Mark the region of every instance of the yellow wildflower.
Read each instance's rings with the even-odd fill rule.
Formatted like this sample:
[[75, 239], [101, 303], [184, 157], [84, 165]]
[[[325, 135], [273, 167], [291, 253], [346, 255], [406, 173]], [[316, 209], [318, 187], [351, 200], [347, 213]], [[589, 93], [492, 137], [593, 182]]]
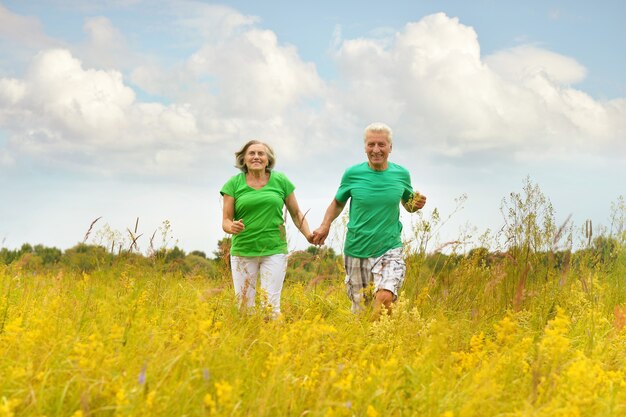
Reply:
[[151, 409], [154, 405], [154, 403], [156, 396], [156, 390], [151, 390], [146, 397], [145, 403], [147, 408]]
[[570, 320], [565, 316], [565, 312], [559, 306], [557, 309], [557, 314], [546, 326], [544, 332], [544, 336], [540, 344], [540, 352], [550, 358], [560, 358], [563, 354], [567, 352], [570, 347], [570, 340], [565, 335], [569, 332]]
[[217, 404], [213, 397], [210, 393], [207, 393], [204, 397], [203, 401], [205, 406], [208, 408], [210, 414], [214, 414], [215, 413], [217, 408]]
[[496, 330], [496, 341], [502, 345], [510, 344], [513, 340], [513, 337], [516, 332], [518, 327], [517, 323], [512, 320], [510, 314], [507, 314], [502, 320], [494, 325], [494, 329]]
[[15, 398], [13, 399], [8, 399], [3, 396], [0, 400], [0, 416], [5, 417], [14, 417], [15, 415], [14, 411], [17, 406], [21, 403], [21, 400]]
[[226, 405], [230, 404], [233, 400], [233, 387], [226, 381], [219, 381], [215, 383], [216, 394], [218, 402], [222, 405]]
[[485, 342], [485, 336], [483, 332], [481, 332], [477, 335], [473, 335], [470, 340], [470, 348], [471, 352], [475, 352], [473, 353], [480, 352], [484, 348]]
[[377, 417], [380, 415], [372, 405], [368, 405], [366, 412], [366, 416], [369, 417]]

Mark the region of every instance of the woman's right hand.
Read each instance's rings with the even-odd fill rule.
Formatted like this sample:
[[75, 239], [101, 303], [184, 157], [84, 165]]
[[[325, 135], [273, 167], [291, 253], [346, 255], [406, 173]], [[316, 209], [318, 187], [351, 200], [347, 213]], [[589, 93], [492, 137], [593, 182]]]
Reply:
[[245, 226], [242, 220], [234, 220], [231, 225], [230, 229], [230, 233], [233, 234], [237, 234], [241, 232], [245, 229]]
[[315, 245], [323, 245], [329, 233], [329, 227], [324, 227], [326, 226], [322, 225], [312, 233], [312, 241], [311, 243]]

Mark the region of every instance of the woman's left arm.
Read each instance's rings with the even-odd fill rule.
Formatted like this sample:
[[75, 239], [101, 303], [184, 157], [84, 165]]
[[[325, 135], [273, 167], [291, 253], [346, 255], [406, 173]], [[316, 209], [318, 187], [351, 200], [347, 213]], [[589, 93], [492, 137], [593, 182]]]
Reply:
[[293, 192], [287, 196], [285, 200], [285, 204], [295, 225], [309, 242], [310, 243], [312, 242], [313, 236], [310, 231], [307, 221], [304, 214], [300, 210], [295, 194]]

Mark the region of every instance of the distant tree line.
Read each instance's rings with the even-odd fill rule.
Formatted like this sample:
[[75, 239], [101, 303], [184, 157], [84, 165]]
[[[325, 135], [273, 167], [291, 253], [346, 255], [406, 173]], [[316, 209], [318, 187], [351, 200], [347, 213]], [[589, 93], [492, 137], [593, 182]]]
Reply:
[[103, 246], [80, 243], [64, 251], [55, 247], [48, 247], [40, 244], [33, 246], [27, 243], [16, 249], [0, 248], [0, 264], [11, 265], [26, 270], [36, 272], [44, 269], [65, 268], [81, 272], [87, 272], [122, 265], [128, 265], [138, 267], [154, 267], [166, 272], [192, 273], [205, 275], [210, 277], [219, 274], [223, 260], [217, 257], [209, 259], [204, 252], [196, 250], [188, 253], [178, 247], [159, 249], [148, 255], [132, 251], [120, 251], [113, 253]]
[[[28, 271], [36, 272], [56, 268], [84, 272], [115, 267], [156, 268], [159, 272], [200, 275], [210, 278], [229, 277], [230, 238], [224, 238], [217, 242], [217, 247], [210, 258], [202, 251], [195, 250], [188, 253], [177, 246], [159, 249], [147, 255], [131, 251], [112, 252], [103, 246], [80, 243], [64, 251], [54, 247], [24, 244], [18, 249], [0, 248], [0, 264], [9, 265]], [[423, 278], [432, 277], [444, 281], [468, 266], [483, 268], [506, 267], [515, 275], [524, 279], [544, 278], [571, 269], [588, 268], [610, 270], [619, 262], [624, 263], [624, 246], [619, 239], [608, 236], [598, 236], [589, 242], [586, 248], [576, 251], [569, 249], [561, 250], [529, 251], [525, 246], [511, 246], [505, 251], [491, 251], [483, 247], [474, 248], [465, 253], [445, 253], [439, 252], [427, 253], [416, 251], [405, 256], [410, 273], [416, 273]], [[328, 247], [309, 246], [306, 250], [290, 252], [286, 280], [315, 284], [323, 280], [336, 280], [343, 275], [343, 256]]]

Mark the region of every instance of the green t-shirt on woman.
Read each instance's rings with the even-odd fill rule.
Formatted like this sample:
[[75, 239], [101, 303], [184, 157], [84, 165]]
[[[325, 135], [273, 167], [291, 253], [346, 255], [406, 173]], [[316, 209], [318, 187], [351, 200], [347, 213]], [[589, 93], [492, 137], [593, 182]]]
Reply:
[[369, 167], [368, 163], [364, 162], [348, 168], [342, 177], [340, 186], [335, 196], [336, 200], [343, 203], [350, 199], [349, 219], [344, 247], [344, 253], [349, 256], [357, 258], [368, 258], [377, 257], [394, 248], [402, 247], [401, 233], [402, 225], [399, 218], [401, 201], [408, 201], [411, 197], [413, 192], [409, 172], [402, 166], [389, 162], [386, 171], [376, 171]]
[[267, 184], [259, 190], [250, 187], [246, 182], [245, 173], [241, 173], [230, 178], [219, 192], [223, 195], [229, 195], [235, 199], [235, 209], [234, 220], [242, 220], [245, 227], [243, 231], [232, 236], [231, 255], [253, 257], [288, 253], [283, 214], [284, 201], [296, 188], [283, 173], [272, 171]]

